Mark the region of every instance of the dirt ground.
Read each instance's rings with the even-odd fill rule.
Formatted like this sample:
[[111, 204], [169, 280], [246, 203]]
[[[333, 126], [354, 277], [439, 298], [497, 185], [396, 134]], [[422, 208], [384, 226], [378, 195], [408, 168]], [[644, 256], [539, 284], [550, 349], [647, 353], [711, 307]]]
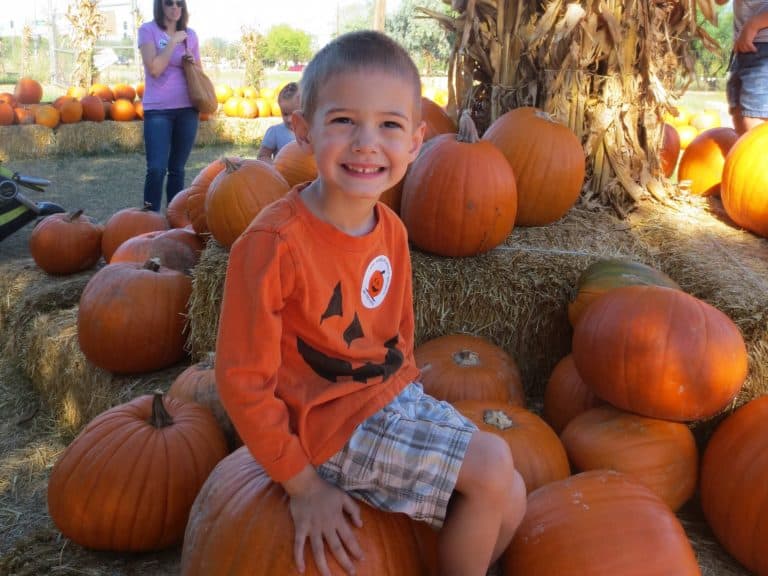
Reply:
[[[50, 469], [65, 445], [44, 402], [30, 382], [0, 359], [0, 576], [37, 576], [45, 574], [103, 576], [160, 576], [178, 574], [180, 551], [176, 549], [155, 553], [134, 555], [101, 553], [85, 550], [62, 537], [48, 517], [46, 503], [47, 480]], [[103, 223], [112, 214], [122, 208], [141, 205], [145, 164], [141, 152], [105, 156], [83, 157], [61, 157], [11, 162], [5, 166], [21, 173], [50, 179], [53, 184], [42, 193], [23, 191], [30, 199], [57, 202], [68, 210], [80, 208]], [[186, 177], [187, 184], [208, 163], [223, 155], [255, 157], [255, 149], [235, 146], [212, 146], [194, 149], [187, 166]], [[28, 241], [34, 222], [0, 242], [0, 267], [11, 261], [30, 260]]]

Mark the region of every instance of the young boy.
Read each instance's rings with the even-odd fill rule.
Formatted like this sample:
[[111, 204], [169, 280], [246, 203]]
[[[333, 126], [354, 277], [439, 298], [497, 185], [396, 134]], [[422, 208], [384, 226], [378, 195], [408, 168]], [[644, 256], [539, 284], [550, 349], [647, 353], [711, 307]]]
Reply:
[[[768, 0], [733, 0], [734, 20], [734, 42], [726, 89], [730, 112], [736, 132], [741, 135], [768, 119]], [[716, 4], [725, 4], [729, 0], [716, 0]]]
[[363, 559], [353, 527], [361, 524], [357, 498], [386, 511], [402, 512], [441, 528], [437, 541], [441, 575], [482, 575], [508, 545], [525, 511], [525, 488], [506, 443], [496, 435], [481, 432], [447, 403], [437, 401], [423, 393], [413, 355], [414, 329], [410, 257], [404, 225], [392, 211], [377, 201], [380, 195], [400, 180], [420, 149], [425, 128], [420, 118], [420, 81], [418, 71], [406, 52], [396, 43], [378, 32], [356, 32], [340, 36], [321, 50], [307, 67], [302, 80], [302, 110], [293, 115], [297, 143], [315, 156], [319, 175], [315, 181], [295, 187], [286, 197], [265, 208], [232, 247], [225, 286], [217, 345], [216, 379], [222, 401], [251, 454], [288, 493], [295, 530], [294, 553], [298, 570], [304, 572], [307, 541], [320, 574], [329, 574], [324, 543], [349, 575]]
[[290, 82], [281, 89], [278, 95], [278, 104], [281, 110], [283, 123], [269, 127], [265, 133], [261, 146], [258, 152], [257, 159], [271, 162], [282, 147], [295, 140], [291, 120], [294, 111], [298, 110], [300, 105], [299, 88], [298, 84], [294, 82]]

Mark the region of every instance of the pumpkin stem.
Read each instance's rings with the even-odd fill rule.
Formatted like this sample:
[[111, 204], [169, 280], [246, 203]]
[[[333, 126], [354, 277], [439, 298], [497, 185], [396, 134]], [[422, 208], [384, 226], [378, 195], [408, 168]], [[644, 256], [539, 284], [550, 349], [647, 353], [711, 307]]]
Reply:
[[222, 157], [221, 160], [224, 165], [224, 169], [228, 174], [236, 171], [242, 166], [242, 162], [239, 161], [233, 158], [226, 157]]
[[489, 409], [484, 411], [483, 416], [483, 422], [500, 430], [505, 430], [514, 426], [514, 422], [503, 410], [493, 410]]
[[161, 265], [161, 261], [159, 257], [152, 257], [145, 261], [143, 268], [149, 270], [153, 272], [159, 272]]
[[72, 222], [80, 218], [80, 216], [84, 213], [84, 209], [78, 209], [78, 210], [71, 212], [67, 215], [67, 220], [68, 222]]
[[158, 429], [172, 425], [174, 423], [172, 418], [165, 408], [163, 401], [163, 392], [157, 391], [153, 393], [152, 413], [149, 422], [152, 426]]
[[203, 366], [207, 369], [213, 369], [215, 366], [215, 351], [209, 351], [206, 355], [202, 362]]
[[150, 202], [144, 201], [143, 206], [141, 209], [141, 211], [152, 211], [152, 205]]
[[541, 119], [549, 121], [549, 122], [557, 124], [558, 123], [556, 119], [550, 114], [544, 110], [536, 109], [534, 113], [535, 116]]
[[467, 367], [476, 366], [480, 364], [480, 359], [479, 354], [473, 351], [467, 349], [463, 349], [453, 353], [452, 357], [454, 362], [461, 367]]
[[457, 141], [464, 143], [474, 143], [478, 141], [479, 137], [476, 126], [468, 110], [466, 108], [461, 114], [459, 121], [459, 128], [457, 137]]

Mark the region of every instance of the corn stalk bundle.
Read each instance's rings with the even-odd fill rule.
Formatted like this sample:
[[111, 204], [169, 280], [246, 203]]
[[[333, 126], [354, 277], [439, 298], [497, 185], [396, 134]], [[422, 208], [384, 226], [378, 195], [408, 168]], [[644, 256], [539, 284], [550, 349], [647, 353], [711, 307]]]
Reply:
[[72, 27], [71, 39], [76, 55], [76, 64], [71, 81], [72, 85], [88, 88], [93, 83], [94, 69], [93, 57], [96, 43], [104, 34], [106, 30], [106, 17], [99, 11], [98, 0], [78, 0], [67, 7], [66, 17]]
[[667, 200], [670, 184], [661, 176], [658, 152], [661, 143], [663, 112], [674, 109], [674, 102], [691, 82], [694, 64], [690, 51], [690, 41], [697, 36], [710, 48], [718, 45], [695, 21], [699, 13], [713, 23], [716, 19], [713, 0], [442, 0], [453, 7], [454, 16], [421, 8], [422, 12], [436, 19], [455, 39], [449, 64], [449, 111], [470, 110], [480, 131], [484, 131], [495, 119], [508, 110], [523, 106], [542, 108], [570, 127], [581, 139], [587, 158], [587, 176], [581, 198], [588, 206], [611, 206], [622, 218], [646, 195], [662, 201]]

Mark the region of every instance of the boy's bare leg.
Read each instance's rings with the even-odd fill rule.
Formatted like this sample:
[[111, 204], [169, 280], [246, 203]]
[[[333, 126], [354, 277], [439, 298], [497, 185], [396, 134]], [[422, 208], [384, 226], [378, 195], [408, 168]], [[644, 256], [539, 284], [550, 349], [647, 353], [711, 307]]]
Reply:
[[762, 118], [746, 117], [742, 116], [740, 108], [732, 111], [732, 117], [735, 131], [741, 136], [752, 128], [763, 123], [767, 120]]
[[511, 454], [505, 441], [491, 433], [475, 432], [470, 443], [456, 485], [456, 489], [449, 513], [439, 535], [438, 546], [439, 576], [484, 576], [490, 566], [508, 546], [525, 512], [526, 492], [522, 478], [515, 469]]

